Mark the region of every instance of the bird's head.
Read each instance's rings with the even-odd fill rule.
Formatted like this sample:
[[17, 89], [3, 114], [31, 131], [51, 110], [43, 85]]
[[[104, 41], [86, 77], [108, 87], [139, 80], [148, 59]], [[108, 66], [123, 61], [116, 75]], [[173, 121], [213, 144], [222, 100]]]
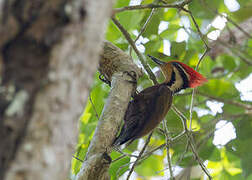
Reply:
[[174, 61], [164, 62], [152, 56], [148, 55], [155, 63], [159, 65], [165, 77], [165, 83], [169, 86], [171, 90], [175, 93], [183, 89], [190, 88], [194, 88], [201, 85], [206, 82], [207, 82], [207, 79], [202, 75], [187, 65], [183, 63], [178, 61]]

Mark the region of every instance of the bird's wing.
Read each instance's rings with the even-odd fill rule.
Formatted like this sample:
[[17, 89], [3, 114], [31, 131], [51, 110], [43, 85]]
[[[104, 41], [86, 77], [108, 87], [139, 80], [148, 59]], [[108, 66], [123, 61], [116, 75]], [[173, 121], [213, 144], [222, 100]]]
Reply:
[[143, 110], [138, 112], [138, 116], [142, 115], [141, 116], [141, 128], [138, 133], [137, 138], [143, 136], [147, 134], [155, 128], [163, 119], [167, 113], [171, 105], [172, 99], [172, 93], [168, 87], [164, 84], [160, 84], [159, 86], [152, 91], [153, 96], [150, 96], [139, 103], [139, 109]]
[[156, 86], [152, 86], [145, 89], [138, 94], [133, 98], [136, 100], [141, 100], [141, 101], [150, 99], [157, 94], [155, 94], [159, 88], [159, 85], [154, 85]]
[[[171, 92], [167, 86], [163, 85], [158, 85], [147, 88], [138, 94], [136, 96], [129, 104], [124, 117], [124, 124], [119, 136], [117, 138], [114, 143], [116, 145], [120, 145], [130, 140], [132, 141], [148, 133], [152, 129], [156, 127], [156, 126], [160, 121], [159, 119], [164, 116], [164, 111], [165, 113], [169, 110], [167, 109], [166, 111], [165, 105], [161, 108], [156, 104], [161, 102], [161, 101], [165, 104], [168, 96], [171, 96]], [[157, 115], [158, 116], [153, 118], [153, 113]], [[151, 122], [149, 121], [154, 118], [155, 118], [155, 121]]]
[[139, 128], [139, 118], [140, 118], [134, 107], [135, 107], [134, 103], [132, 100], [129, 104], [125, 114], [124, 120], [124, 124], [119, 135], [115, 140], [113, 144], [116, 145], [121, 145], [128, 141], [133, 139], [133, 137], [136, 137], [138, 126]]
[[145, 124], [144, 120], [146, 116], [146, 112], [150, 112], [149, 111], [145, 109], [148, 108], [149, 103], [149, 99], [139, 98], [141, 99], [136, 98], [130, 102], [126, 111], [124, 118], [124, 124], [121, 131], [119, 135], [114, 142], [115, 145], [120, 145], [130, 140], [132, 140], [132, 141], [136, 139], [141, 131], [141, 127]]

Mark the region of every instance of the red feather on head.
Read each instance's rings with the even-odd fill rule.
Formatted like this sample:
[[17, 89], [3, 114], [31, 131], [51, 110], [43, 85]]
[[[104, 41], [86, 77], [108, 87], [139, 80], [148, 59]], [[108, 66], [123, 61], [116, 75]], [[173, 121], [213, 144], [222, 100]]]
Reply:
[[208, 81], [203, 75], [194, 70], [194, 69], [183, 63], [178, 61], [174, 61], [180, 64], [188, 74], [190, 77], [189, 83], [189, 87], [194, 88], [201, 85], [206, 82]]

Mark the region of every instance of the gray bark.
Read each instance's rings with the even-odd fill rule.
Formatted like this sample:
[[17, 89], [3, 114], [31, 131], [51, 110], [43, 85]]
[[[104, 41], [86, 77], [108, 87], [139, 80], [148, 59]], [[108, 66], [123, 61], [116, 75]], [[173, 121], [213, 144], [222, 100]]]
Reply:
[[[95, 133], [89, 147], [86, 155], [85, 160], [79, 173], [78, 178], [82, 180], [105, 180], [110, 179], [109, 177], [108, 170], [111, 160], [108, 154], [111, 152], [112, 148], [111, 146], [114, 140], [119, 129], [131, 96], [135, 91], [136, 84], [131, 82], [138, 79], [142, 73], [133, 62], [131, 58], [126, 54], [118, 48], [114, 46], [111, 43], [105, 42], [104, 52], [100, 61], [100, 65], [99, 70], [107, 79], [112, 80], [111, 87], [111, 91], [109, 96], [107, 100], [95, 131]], [[135, 77], [131, 78], [135, 75]]]

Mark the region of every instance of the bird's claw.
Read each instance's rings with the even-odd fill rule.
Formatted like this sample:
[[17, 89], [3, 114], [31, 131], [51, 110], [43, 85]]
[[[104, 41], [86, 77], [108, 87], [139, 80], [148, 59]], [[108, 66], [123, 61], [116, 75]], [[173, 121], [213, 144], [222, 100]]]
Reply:
[[129, 71], [125, 71], [123, 72], [132, 78], [132, 80], [126, 80], [129, 82], [133, 84], [135, 89], [132, 94], [132, 98], [135, 98], [133, 97], [137, 96], [137, 89], [136, 91], [137, 85], [137, 76], [136, 72], [132, 71], [128, 72]]
[[129, 82], [135, 84], [137, 84], [137, 74], [133, 71], [125, 71], [123, 72], [132, 78], [132, 80], [126, 80]]

